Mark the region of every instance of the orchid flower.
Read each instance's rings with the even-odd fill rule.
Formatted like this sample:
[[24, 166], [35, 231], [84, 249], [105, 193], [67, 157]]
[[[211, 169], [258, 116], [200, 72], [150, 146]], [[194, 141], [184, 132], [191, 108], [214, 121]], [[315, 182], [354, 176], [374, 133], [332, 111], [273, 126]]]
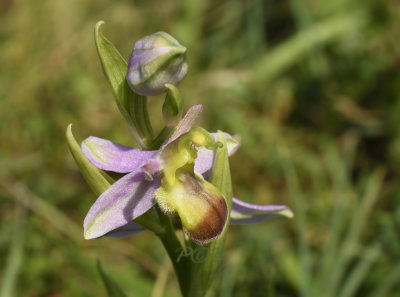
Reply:
[[[71, 123], [67, 128], [66, 136], [69, 149], [84, 178], [95, 194], [99, 196], [86, 215], [84, 222], [84, 238], [91, 239], [106, 236], [124, 236], [150, 229], [159, 238], [171, 260], [183, 297], [204, 297], [211, 286], [216, 270], [222, 262], [218, 252], [223, 248], [228, 224], [247, 224], [278, 216], [293, 217], [292, 211], [286, 205], [254, 205], [232, 197], [232, 184], [228, 158], [240, 147], [240, 137], [221, 132], [211, 133], [199, 127], [192, 127], [202, 109], [202, 105], [193, 106], [182, 119], [184, 102], [183, 97], [177, 87], [187, 74], [186, 48], [170, 35], [164, 32], [157, 32], [135, 42], [128, 64], [117, 49], [100, 31], [100, 26], [105, 22], [99, 21], [95, 27], [95, 41], [102, 68], [120, 112], [141, 149], [130, 147], [92, 136], [83, 141], [80, 147], [72, 133]], [[164, 94], [165, 98], [162, 111], [165, 127], [155, 137], [147, 107], [147, 97]], [[184, 246], [176, 235], [175, 228], [178, 224], [186, 235]], [[193, 261], [191, 251], [207, 255], [202, 262]], [[116, 181], [103, 171], [119, 173], [122, 177]], [[109, 282], [101, 271], [104, 282]]]
[[[126, 174], [103, 193], [95, 202], [90, 209], [84, 221], [84, 236], [86, 240], [103, 236], [123, 236], [146, 230], [132, 221], [151, 209], [157, 203], [165, 213], [179, 216], [184, 231], [195, 242], [201, 244], [207, 243], [220, 235], [227, 222], [227, 209], [225, 199], [213, 185], [207, 181], [214, 162], [215, 150], [219, 144], [216, 140], [216, 133], [209, 134], [201, 128], [192, 128], [194, 122], [203, 107], [198, 105], [191, 108], [180, 122], [172, 135], [159, 150], [149, 151], [133, 148], [95, 137], [90, 137], [82, 142], [82, 151], [90, 162], [98, 168], [105, 170]], [[236, 224], [257, 222], [269, 218], [277, 216], [294, 216], [288, 206], [280, 205], [254, 205], [232, 198], [231, 222]], [[225, 132], [228, 154], [232, 155], [239, 147], [241, 141]]]

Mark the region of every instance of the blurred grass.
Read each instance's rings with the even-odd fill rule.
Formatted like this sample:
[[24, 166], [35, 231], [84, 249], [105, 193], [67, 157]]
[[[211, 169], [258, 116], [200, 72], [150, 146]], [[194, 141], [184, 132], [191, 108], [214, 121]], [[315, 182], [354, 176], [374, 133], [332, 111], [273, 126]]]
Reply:
[[[33, 1], [5, 0], [0, 2], [0, 218], [0, 296], [106, 296], [96, 265], [96, 258], [101, 259], [105, 271], [131, 296], [177, 296], [178, 288], [165, 261], [165, 253], [152, 235], [147, 233], [121, 239], [108, 238], [86, 242], [82, 238], [82, 221], [94, 198], [80, 176], [68, 152], [64, 137], [66, 126], [72, 121], [78, 139], [93, 135], [128, 144], [134, 144], [127, 128], [117, 110], [100, 68], [92, 36], [94, 24], [101, 19], [105, 21], [104, 33], [127, 58], [134, 42], [142, 36], [161, 30], [171, 33], [188, 48], [190, 72], [180, 87], [188, 106], [201, 102], [206, 107], [199, 122], [209, 130], [221, 129], [242, 135], [242, 147], [232, 159], [231, 165], [235, 195], [248, 202], [289, 204], [296, 212], [295, 220], [275, 220], [250, 226], [232, 226], [228, 238], [225, 264], [215, 288], [214, 296], [350, 296], [385, 297], [397, 296], [399, 291], [400, 263], [400, 189], [399, 185], [400, 151], [400, 86], [398, 33], [400, 29], [400, 5], [396, 0], [274, 1], [265, 0], [173, 1], [67, 1], [53, 0]], [[149, 107], [156, 120], [160, 118], [161, 99], [151, 99]]]

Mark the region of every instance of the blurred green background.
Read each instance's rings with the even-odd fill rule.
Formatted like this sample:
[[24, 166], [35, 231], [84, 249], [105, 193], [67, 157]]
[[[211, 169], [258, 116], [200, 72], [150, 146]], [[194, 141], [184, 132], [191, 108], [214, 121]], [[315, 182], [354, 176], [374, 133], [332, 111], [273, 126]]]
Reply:
[[[68, 124], [73, 122], [75, 135], [80, 140], [93, 135], [129, 145], [134, 143], [127, 127], [119, 114], [102, 73], [93, 41], [93, 27], [98, 20], [104, 20], [103, 32], [127, 59], [136, 40], [157, 31], [169, 32], [188, 48], [189, 73], [180, 86], [187, 108], [202, 102], [204, 109], [199, 123], [211, 131], [219, 129], [242, 136], [242, 148], [230, 159], [235, 196], [249, 202], [264, 204], [288, 204], [296, 214], [295, 219], [276, 219], [252, 225], [231, 227], [227, 240], [224, 264], [218, 275], [213, 296], [340, 297], [362, 296], [373, 297], [400, 296], [400, 189], [399, 176], [400, 154], [400, 3], [395, 0], [279, 0], [191, 0], [84, 1], [40, 0], [36, 1], [0, 0], [0, 296], [107, 296], [95, 264], [100, 258], [104, 268], [130, 296], [179, 296], [178, 287], [165, 253], [156, 237], [149, 232], [121, 239], [107, 238], [85, 241], [82, 235], [83, 218], [95, 198], [81, 177], [68, 151], [64, 135]], [[152, 98], [149, 103], [153, 116], [159, 120], [162, 98]]]

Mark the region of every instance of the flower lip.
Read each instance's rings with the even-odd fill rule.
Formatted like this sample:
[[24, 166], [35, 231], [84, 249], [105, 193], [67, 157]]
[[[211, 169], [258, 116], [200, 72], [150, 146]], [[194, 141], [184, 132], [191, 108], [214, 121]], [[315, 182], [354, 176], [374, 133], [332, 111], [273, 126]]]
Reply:
[[207, 184], [202, 185], [194, 178], [191, 177], [187, 179], [186, 187], [187, 192], [195, 194], [201, 197], [207, 204], [208, 209], [205, 213], [203, 219], [191, 229], [185, 228], [185, 230], [189, 235], [192, 240], [199, 244], [205, 244], [219, 237], [223, 231], [226, 225], [228, 212], [227, 204], [225, 199], [213, 185], [203, 180]]
[[205, 244], [215, 239], [220, 236], [224, 229], [227, 221], [228, 209], [225, 199], [216, 187], [206, 181], [199, 175], [188, 172], [179, 173], [179, 181], [171, 187], [161, 187], [155, 192], [156, 199], [159, 205], [164, 212], [171, 215], [177, 214], [181, 221], [184, 232], [195, 242], [199, 244]]

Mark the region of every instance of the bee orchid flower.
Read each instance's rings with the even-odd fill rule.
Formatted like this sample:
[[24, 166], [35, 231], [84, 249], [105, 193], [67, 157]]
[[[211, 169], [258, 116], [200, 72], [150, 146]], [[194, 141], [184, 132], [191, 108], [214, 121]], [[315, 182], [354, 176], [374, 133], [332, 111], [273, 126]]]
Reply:
[[[194, 122], [202, 108], [201, 104], [191, 108], [178, 125], [173, 134], [159, 150], [149, 151], [133, 148], [95, 137], [90, 137], [82, 142], [82, 150], [88, 160], [97, 167], [103, 170], [126, 174], [103, 192], [91, 207], [84, 221], [84, 237], [88, 239], [97, 238], [103, 236], [123, 236], [146, 230], [132, 221], [149, 210], [157, 203], [163, 212], [172, 215], [176, 215], [181, 219], [183, 230], [195, 243], [204, 244], [218, 237], [224, 229], [227, 221], [228, 211], [225, 199], [215, 187], [207, 181], [214, 162], [215, 150], [221, 144], [216, 141], [217, 133], [209, 133], [201, 128], [192, 128]], [[254, 205], [232, 198], [231, 222], [235, 224], [257, 222], [274, 216], [293, 216], [292, 211], [285, 205]], [[239, 147], [241, 141], [225, 132], [228, 154], [232, 155]]]

